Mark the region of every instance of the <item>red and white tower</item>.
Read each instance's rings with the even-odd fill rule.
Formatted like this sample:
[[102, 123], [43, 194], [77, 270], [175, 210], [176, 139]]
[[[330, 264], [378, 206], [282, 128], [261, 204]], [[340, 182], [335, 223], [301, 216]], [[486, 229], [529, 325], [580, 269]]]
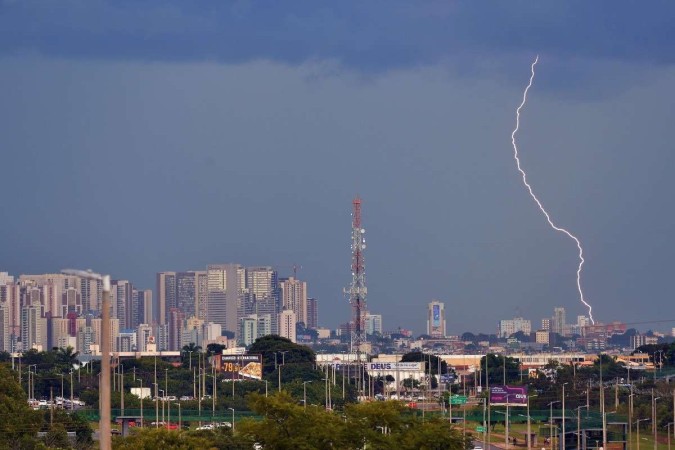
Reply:
[[357, 196], [353, 201], [352, 226], [352, 241], [351, 245], [352, 261], [351, 265], [352, 279], [350, 286], [345, 291], [349, 298], [352, 309], [351, 334], [351, 341], [352, 351], [360, 353], [363, 346], [366, 342], [365, 321], [367, 288], [365, 278], [365, 272], [364, 251], [366, 247], [364, 235], [366, 230], [362, 228], [361, 217], [361, 199]]

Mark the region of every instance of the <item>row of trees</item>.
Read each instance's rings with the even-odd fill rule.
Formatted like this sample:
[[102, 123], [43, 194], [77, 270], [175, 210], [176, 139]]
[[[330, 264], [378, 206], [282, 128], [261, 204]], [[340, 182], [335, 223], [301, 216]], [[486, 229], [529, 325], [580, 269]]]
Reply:
[[[77, 415], [71, 415], [59, 410], [34, 410], [29, 407], [26, 394], [18, 381], [18, 374], [6, 363], [0, 363], [0, 448], [13, 449], [66, 448], [89, 448], [93, 445], [92, 431], [88, 423]], [[67, 432], [75, 432], [75, 440], [68, 439]], [[44, 437], [38, 437], [38, 432], [43, 432]]]
[[261, 420], [246, 419], [236, 423], [235, 431], [203, 432], [187, 432], [183, 433], [161, 430], [141, 430], [128, 439], [116, 439], [113, 446], [117, 449], [154, 449], [162, 447], [181, 448], [206, 448], [251, 449], [257, 444], [266, 449], [352, 449], [356, 448], [383, 449], [461, 450], [470, 448], [470, 438], [464, 438], [461, 431], [453, 426], [446, 420], [435, 418], [425, 420], [399, 402], [382, 402], [351, 404], [346, 406], [342, 413], [329, 412], [320, 407], [301, 407], [286, 391], [268, 397], [253, 393], [249, 397], [249, 408], [260, 416]]

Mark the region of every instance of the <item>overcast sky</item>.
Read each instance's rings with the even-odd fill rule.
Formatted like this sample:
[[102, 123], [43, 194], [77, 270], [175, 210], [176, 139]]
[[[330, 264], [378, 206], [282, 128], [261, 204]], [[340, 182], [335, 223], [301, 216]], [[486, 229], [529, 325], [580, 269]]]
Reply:
[[[369, 310], [382, 314], [386, 331], [402, 327], [425, 332], [425, 305], [434, 298], [445, 302], [448, 333], [495, 332], [498, 320], [521, 314], [537, 323], [557, 306], [566, 306], [570, 320], [586, 312], [576, 291], [577, 250], [572, 240], [551, 230], [522, 185], [513, 160], [510, 135], [532, 60], [541, 55], [518, 137], [522, 163], [535, 190], [557, 223], [580, 237], [587, 259], [581, 281], [596, 320], [637, 322], [675, 319], [672, 284], [675, 214], [673, 210], [675, 46], [675, 4], [604, 1], [417, 2], [387, 1], [297, 2], [65, 1], [57, 2], [0, 0], [0, 190], [4, 207], [0, 222], [0, 269], [15, 274], [53, 272], [68, 266], [90, 268], [153, 290], [156, 271], [202, 269], [209, 263], [239, 262], [248, 265], [277, 265], [282, 275], [290, 275], [294, 262], [319, 303], [320, 324], [333, 327], [351, 317], [342, 289], [350, 283], [351, 200], [357, 193], [363, 199]], [[642, 328], [670, 329], [674, 322], [638, 325]]]

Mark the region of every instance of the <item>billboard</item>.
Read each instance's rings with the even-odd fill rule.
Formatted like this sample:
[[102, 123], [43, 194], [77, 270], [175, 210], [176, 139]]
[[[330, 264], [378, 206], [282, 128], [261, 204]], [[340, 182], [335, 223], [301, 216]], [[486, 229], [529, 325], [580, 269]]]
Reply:
[[247, 379], [262, 380], [262, 355], [221, 355], [221, 371], [225, 376], [225, 378], [234, 379]]
[[366, 367], [369, 372], [398, 371], [422, 371], [422, 362], [392, 362], [374, 363], [370, 362], [372, 363], [367, 363]]
[[436, 304], [435, 303], [432, 307], [432, 326], [435, 327], [440, 327], [441, 325], [441, 320], [440, 305]]
[[507, 403], [510, 405], [527, 405], [527, 387], [523, 386], [490, 386], [490, 403], [496, 405], [506, 405]]

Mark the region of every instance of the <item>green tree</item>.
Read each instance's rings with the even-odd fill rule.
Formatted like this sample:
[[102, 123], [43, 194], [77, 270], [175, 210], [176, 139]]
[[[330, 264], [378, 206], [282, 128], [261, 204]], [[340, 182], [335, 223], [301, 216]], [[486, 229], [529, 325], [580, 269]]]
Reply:
[[[180, 433], [177, 431], [170, 431], [163, 428], [146, 428], [133, 431], [131, 436], [124, 438], [116, 436], [113, 440], [113, 448], [117, 450], [148, 450], [165, 449], [188, 450], [196, 450], [216, 448], [215, 443], [216, 439], [213, 433], [204, 434], [194, 433]], [[223, 447], [226, 448], [237, 448], [235, 447]]]
[[0, 448], [18, 449], [23, 448], [30, 448], [35, 442], [35, 436], [41, 425], [42, 415], [39, 411], [34, 411], [28, 406], [27, 397], [18, 383], [15, 373], [3, 364], [0, 368], [0, 412], [2, 419], [0, 423]]
[[257, 339], [249, 348], [249, 353], [254, 354], [261, 354], [263, 357], [263, 374], [267, 373], [269, 374], [275, 371], [279, 364], [314, 366], [316, 362], [316, 355], [310, 348], [302, 345], [295, 344], [288, 339], [277, 335], [269, 335]]
[[287, 393], [281, 392], [268, 397], [252, 394], [249, 400], [251, 409], [265, 418], [261, 421], [246, 420], [237, 425], [238, 432], [250, 440], [260, 443], [266, 449], [302, 449], [345, 448], [342, 442], [343, 435], [342, 422], [337, 415], [327, 413], [322, 409], [315, 407], [305, 409], [297, 404]]
[[482, 357], [480, 365], [481, 369], [480, 375], [482, 385], [485, 385], [485, 376], [486, 358], [487, 360], [487, 373], [489, 377], [489, 385], [500, 385], [504, 384], [504, 375], [506, 375], [506, 384], [520, 383], [520, 367], [519, 363], [515, 358], [494, 354], [488, 354]]

